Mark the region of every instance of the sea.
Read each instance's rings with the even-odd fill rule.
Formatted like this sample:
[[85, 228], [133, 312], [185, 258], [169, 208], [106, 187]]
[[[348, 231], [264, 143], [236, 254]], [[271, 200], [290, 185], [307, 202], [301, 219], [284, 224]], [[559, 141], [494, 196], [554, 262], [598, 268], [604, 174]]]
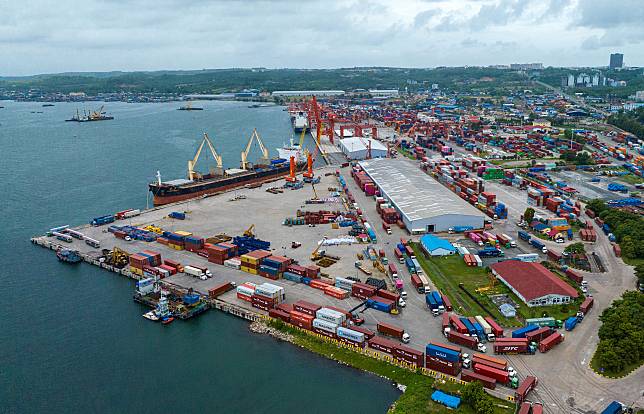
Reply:
[[[59, 263], [52, 252], [31, 244], [28, 239], [56, 226], [88, 224], [90, 218], [126, 209], [152, 206], [146, 188], [159, 170], [163, 180], [186, 177], [187, 161], [193, 157], [205, 131], [209, 135], [227, 168], [236, 167], [254, 127], [273, 156], [277, 156], [276, 148], [288, 142], [293, 135], [287, 111], [282, 107], [249, 108], [247, 102], [196, 102], [204, 111], [178, 111], [179, 103], [57, 103], [52, 107], [43, 107], [41, 103], [0, 101], [0, 162], [0, 376], [0, 413], [126, 413], [204, 412], [231, 413], [383, 413], [400, 394], [387, 380], [344, 366], [268, 336], [250, 333], [247, 322], [213, 310], [190, 321], [177, 321], [166, 327], [141, 318], [146, 309], [132, 300], [134, 281], [86, 264], [70, 265]], [[79, 110], [95, 110], [102, 105], [115, 120], [89, 123], [64, 122]], [[206, 172], [213, 159], [205, 148], [196, 169]], [[249, 159], [258, 158], [260, 153], [254, 143]]]

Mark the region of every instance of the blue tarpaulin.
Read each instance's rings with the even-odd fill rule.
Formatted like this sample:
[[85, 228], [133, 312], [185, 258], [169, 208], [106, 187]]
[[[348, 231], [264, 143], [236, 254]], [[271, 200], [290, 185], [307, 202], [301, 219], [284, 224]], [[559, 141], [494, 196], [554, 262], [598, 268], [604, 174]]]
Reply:
[[450, 408], [456, 409], [460, 406], [461, 400], [459, 397], [454, 396], [450, 395], [438, 390], [437, 390], [432, 393], [431, 397], [433, 401], [444, 405]]

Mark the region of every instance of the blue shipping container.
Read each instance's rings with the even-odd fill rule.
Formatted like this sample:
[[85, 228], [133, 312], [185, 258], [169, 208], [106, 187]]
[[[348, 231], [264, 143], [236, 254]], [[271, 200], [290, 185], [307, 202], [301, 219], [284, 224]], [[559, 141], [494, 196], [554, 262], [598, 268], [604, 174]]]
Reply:
[[427, 294], [426, 295], [426, 303], [430, 309], [436, 309], [438, 308], [438, 304], [435, 299], [431, 293]]
[[443, 301], [441, 296], [438, 291], [432, 291], [431, 294], [436, 302], [438, 306], [443, 306]]
[[447, 361], [456, 362], [460, 362], [460, 353], [450, 349], [445, 348], [430, 344], [426, 345], [426, 355], [436, 357]]
[[459, 318], [461, 321], [466, 327], [470, 335], [476, 334], [476, 331], [474, 327], [470, 321], [466, 318]]
[[528, 325], [526, 326], [518, 329], [512, 332], [512, 338], [525, 338], [525, 335], [528, 333], [536, 330], [540, 327], [536, 325]]

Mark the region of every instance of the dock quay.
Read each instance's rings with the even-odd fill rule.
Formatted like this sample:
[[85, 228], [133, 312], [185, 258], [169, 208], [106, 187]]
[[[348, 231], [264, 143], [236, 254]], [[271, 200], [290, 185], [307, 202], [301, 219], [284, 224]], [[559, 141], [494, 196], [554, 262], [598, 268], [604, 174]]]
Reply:
[[[384, 232], [373, 202], [357, 186], [351, 176], [351, 168], [334, 165], [314, 170], [321, 181], [314, 186], [306, 183], [299, 189], [282, 188], [286, 184], [284, 178], [258, 188], [242, 188], [204, 198], [193, 199], [141, 211], [140, 215], [116, 221], [111, 224], [141, 227], [154, 226], [169, 232], [185, 231], [205, 238], [223, 234], [233, 237], [251, 230], [258, 239], [270, 241], [270, 254], [290, 258], [303, 267], [312, 264], [312, 255], [324, 239], [338, 241], [322, 247], [326, 255], [336, 257], [335, 264], [321, 268], [322, 279], [327, 280], [337, 277], [352, 277], [364, 284], [370, 276], [382, 280], [389, 286], [393, 285], [391, 277], [387, 272], [383, 273], [363, 258], [363, 266], [371, 270], [373, 275], [367, 276], [356, 267], [356, 260], [368, 247], [385, 252], [388, 257], [394, 259], [394, 248], [401, 237], [408, 238], [408, 234], [394, 225], [391, 236]], [[268, 319], [267, 312], [255, 308], [247, 301], [239, 298], [234, 289], [214, 298], [208, 298], [208, 291], [225, 281], [233, 282], [238, 286], [248, 282], [260, 285], [267, 282], [284, 289], [287, 303], [302, 301], [349, 310], [364, 302], [353, 295], [342, 299], [326, 295], [323, 290], [285, 279], [271, 280], [261, 276], [230, 267], [216, 264], [194, 252], [174, 249], [161, 243], [119, 239], [107, 230], [109, 225], [96, 226], [82, 225], [73, 229], [101, 243], [99, 248], [94, 248], [75, 238], [68, 243], [46, 235], [37, 236], [30, 239], [34, 244], [54, 251], [60, 247], [77, 250], [85, 262], [134, 280], [142, 277], [130, 271], [129, 267], [119, 268], [101, 261], [102, 251], [116, 248], [129, 254], [150, 250], [160, 253], [162, 258], [188, 265], [208, 268], [214, 277], [203, 280], [185, 273], [178, 273], [162, 279], [161, 283], [169, 289], [194, 292], [203, 296], [208, 305], [206, 309], [216, 309], [249, 321], [259, 321]], [[423, 351], [429, 341], [445, 342], [441, 329], [441, 318], [434, 318], [427, 309], [424, 296], [412, 291], [408, 273], [401, 274], [409, 293], [406, 307], [396, 315], [372, 309], [361, 312], [364, 327], [375, 332], [378, 323], [387, 323], [403, 327], [412, 338], [406, 346]], [[369, 243], [341, 243], [348, 229], [331, 222], [323, 224], [284, 225], [285, 219], [298, 217], [298, 212], [334, 211], [347, 216], [355, 212], [355, 206], [337, 193], [341, 186], [335, 170], [340, 172], [363, 215], [372, 225], [376, 237]], [[388, 355], [369, 348], [362, 351], [370, 356], [403, 366]], [[513, 402], [513, 390], [498, 386], [494, 395]], [[446, 374], [423, 368], [423, 373], [445, 380], [461, 381]], [[168, 218], [173, 211], [185, 213], [185, 220]], [[269, 187], [281, 188], [282, 192], [268, 192]], [[310, 199], [317, 199], [323, 203], [307, 204]], [[154, 302], [143, 300], [144, 305], [154, 306]]]

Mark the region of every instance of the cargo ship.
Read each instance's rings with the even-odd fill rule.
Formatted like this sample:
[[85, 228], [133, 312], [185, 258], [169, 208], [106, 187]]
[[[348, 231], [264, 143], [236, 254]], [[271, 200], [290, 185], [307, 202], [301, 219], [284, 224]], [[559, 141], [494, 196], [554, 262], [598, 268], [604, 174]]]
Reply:
[[299, 132], [306, 131], [308, 128], [308, 119], [306, 113], [302, 111], [299, 111], [293, 114], [292, 115], [292, 121], [293, 127], [295, 132]]
[[112, 116], [108, 116], [103, 110], [104, 106], [101, 106], [98, 110], [90, 112], [83, 111], [83, 115], [77, 110], [76, 114], [69, 119], [64, 120], [67, 122], [89, 122], [109, 120], [113, 120], [115, 118]]
[[[254, 130], [245, 149], [241, 154], [241, 168], [224, 170], [221, 156], [219, 156], [206, 133], [193, 159], [188, 161], [188, 178], [163, 182], [159, 172], [157, 172], [157, 180], [149, 185], [149, 190], [153, 195], [153, 202], [155, 206], [163, 205], [198, 197], [220, 193], [228, 190], [245, 186], [249, 187], [260, 185], [264, 182], [279, 178], [288, 174], [290, 170], [290, 166], [286, 159], [268, 160], [268, 151], [262, 142], [256, 130]], [[217, 164], [216, 168], [211, 168], [209, 173], [203, 175], [193, 170], [205, 144], [207, 146]], [[262, 153], [262, 157], [257, 164], [252, 164], [246, 160], [253, 140], [257, 140]]]

